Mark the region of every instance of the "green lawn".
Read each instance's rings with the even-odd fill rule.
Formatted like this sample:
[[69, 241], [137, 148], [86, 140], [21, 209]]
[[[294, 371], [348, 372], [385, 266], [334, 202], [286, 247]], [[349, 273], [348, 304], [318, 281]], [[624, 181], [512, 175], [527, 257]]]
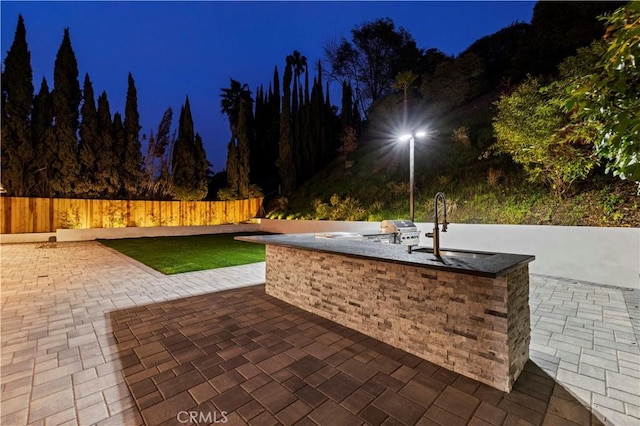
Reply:
[[262, 234], [260, 233], [236, 233], [230, 234], [197, 235], [193, 236], [132, 238], [111, 240], [99, 240], [100, 243], [112, 248], [148, 266], [165, 274], [173, 274], [260, 262], [265, 261], [265, 247], [261, 244], [243, 242], [234, 240], [234, 236]]

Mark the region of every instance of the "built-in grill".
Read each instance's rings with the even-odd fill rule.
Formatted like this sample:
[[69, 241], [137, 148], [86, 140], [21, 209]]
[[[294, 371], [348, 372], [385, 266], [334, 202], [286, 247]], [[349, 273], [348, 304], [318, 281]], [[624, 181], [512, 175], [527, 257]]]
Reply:
[[314, 237], [318, 238], [338, 240], [364, 241], [368, 242], [392, 244], [400, 244], [410, 246], [414, 246], [419, 244], [419, 232], [415, 224], [410, 220], [383, 220], [380, 225], [380, 230], [369, 230], [357, 232], [339, 232], [333, 231], [316, 233]]
[[419, 232], [415, 224], [410, 220], [383, 220], [380, 225], [382, 233], [393, 233], [395, 236], [395, 243], [398, 244], [413, 246], [419, 244]]

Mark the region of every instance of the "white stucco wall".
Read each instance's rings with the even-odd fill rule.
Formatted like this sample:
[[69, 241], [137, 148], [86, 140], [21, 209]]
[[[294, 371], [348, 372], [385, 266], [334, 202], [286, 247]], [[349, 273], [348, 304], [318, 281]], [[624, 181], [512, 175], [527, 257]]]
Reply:
[[341, 231], [353, 232], [362, 231], [377, 231], [380, 227], [379, 222], [357, 221], [305, 220], [283, 220], [259, 219], [260, 223], [260, 229], [265, 232], [281, 233], [285, 234], [298, 233], [334, 232]]
[[30, 243], [41, 242], [47, 242], [51, 238], [56, 236], [56, 232], [48, 232], [46, 233], [31, 233], [9, 234], [0, 234], [0, 244]]
[[[640, 228], [616, 228], [516, 225], [492, 225], [450, 224], [448, 233], [441, 233], [441, 248], [459, 249], [536, 255], [536, 260], [530, 264], [530, 271], [534, 273], [567, 278], [620, 287], [640, 289]], [[261, 219], [261, 230], [269, 232], [290, 233], [338, 231], [357, 231], [377, 229], [380, 224], [373, 222], [296, 221]], [[427, 232], [432, 232], [433, 223], [416, 223], [421, 232], [420, 245], [431, 246], [433, 241], [423, 235]]]
[[[449, 225], [449, 232], [441, 234], [441, 248], [502, 252], [536, 255], [536, 260], [530, 264], [530, 271], [534, 273], [567, 278], [620, 287], [640, 289], [640, 228], [610, 228], [588, 227], [454, 224]], [[113, 228], [66, 230], [61, 229], [55, 233], [0, 235], [0, 243], [12, 243], [46, 241], [52, 236], [56, 236], [57, 241], [81, 241], [85, 240], [161, 236], [169, 236], [262, 231], [278, 233], [308, 233], [338, 231], [373, 231], [379, 229], [379, 222], [316, 221], [306, 220], [280, 220], [260, 219], [260, 224], [183, 227]], [[432, 246], [432, 240], [425, 237], [424, 233], [432, 231], [433, 223], [416, 223], [421, 232], [420, 246]]]

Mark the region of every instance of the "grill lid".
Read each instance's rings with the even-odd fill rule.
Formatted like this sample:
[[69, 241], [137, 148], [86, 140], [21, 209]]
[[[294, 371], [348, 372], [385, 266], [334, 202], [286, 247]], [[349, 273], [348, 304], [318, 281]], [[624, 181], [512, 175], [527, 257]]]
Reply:
[[383, 220], [381, 223], [381, 229], [385, 232], [403, 233], [412, 232], [418, 232], [416, 225], [410, 220]]

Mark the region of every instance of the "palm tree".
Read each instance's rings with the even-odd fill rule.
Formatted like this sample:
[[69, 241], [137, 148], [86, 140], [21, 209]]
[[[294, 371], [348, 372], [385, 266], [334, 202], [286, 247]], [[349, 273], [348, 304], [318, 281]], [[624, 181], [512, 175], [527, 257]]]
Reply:
[[230, 87], [221, 89], [221, 112], [227, 115], [229, 120], [230, 128], [232, 135], [232, 141], [236, 141], [240, 109], [240, 104], [244, 102], [244, 111], [251, 111], [253, 100], [251, 97], [251, 92], [248, 88], [248, 84], [242, 84], [234, 79], [230, 79]]
[[[231, 133], [231, 139], [228, 144], [227, 167], [226, 166], [228, 184], [230, 189], [240, 195], [245, 195], [249, 180], [249, 145], [247, 123], [250, 114], [252, 114], [253, 104], [253, 100], [247, 84], [242, 84], [234, 79], [230, 79], [230, 87], [221, 89], [221, 111], [228, 116]], [[240, 132], [242, 132], [242, 139], [238, 137]], [[239, 128], [242, 124], [243, 128]]]
[[398, 73], [395, 80], [392, 84], [392, 88], [394, 89], [403, 91], [403, 126], [406, 128], [408, 116], [408, 92], [414, 85], [418, 77], [411, 70]]
[[[299, 51], [294, 50], [293, 54], [287, 57], [287, 63], [291, 63], [293, 69], [294, 75], [297, 81], [297, 87], [302, 87], [300, 83], [300, 76], [303, 72], [307, 71], [307, 59], [305, 56], [301, 55]], [[298, 94], [294, 94], [294, 96]]]

